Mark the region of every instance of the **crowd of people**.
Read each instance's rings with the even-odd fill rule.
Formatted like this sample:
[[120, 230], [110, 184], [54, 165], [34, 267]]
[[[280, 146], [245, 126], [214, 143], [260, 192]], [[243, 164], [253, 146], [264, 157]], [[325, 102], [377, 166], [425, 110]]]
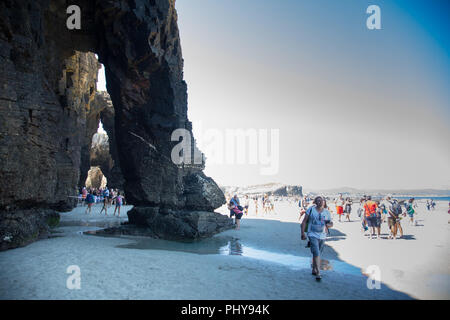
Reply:
[[[370, 239], [376, 238], [381, 240], [381, 228], [384, 222], [387, 224], [389, 239], [403, 238], [403, 230], [401, 224], [403, 218], [408, 217], [410, 225], [416, 226], [417, 222], [415, 219], [416, 212], [418, 206], [414, 198], [403, 200], [395, 199], [390, 195], [380, 199], [375, 200], [370, 196], [364, 195], [359, 201], [359, 206], [357, 210], [357, 214], [361, 222], [361, 228], [363, 233]], [[350, 215], [352, 211], [353, 201], [350, 197], [344, 198], [341, 193], [334, 201], [338, 221], [342, 223], [342, 218], [345, 214], [345, 220], [351, 223]], [[304, 196], [299, 202], [300, 211], [299, 220], [301, 220], [304, 214], [307, 212], [308, 208], [314, 205], [308, 197]], [[426, 202], [431, 208], [432, 200]], [[334, 210], [330, 209], [331, 213]]]
[[255, 212], [255, 216], [259, 216], [258, 215], [259, 210], [261, 207], [263, 215], [276, 214], [275, 209], [275, 201], [278, 199], [271, 195], [265, 194], [261, 196], [255, 196], [250, 199], [248, 195], [244, 195], [243, 206], [241, 206], [240, 200], [237, 194], [232, 195], [234, 196], [227, 196], [227, 206], [230, 213], [230, 217], [235, 219], [236, 230], [240, 228], [240, 220], [242, 219], [243, 215], [247, 216], [249, 212], [250, 202], [253, 201]]
[[125, 205], [125, 198], [118, 189], [99, 188], [89, 188], [83, 187], [80, 191], [78, 198], [81, 203], [87, 205], [85, 213], [87, 214], [92, 212], [92, 206], [96, 203], [100, 202], [103, 204], [102, 208], [99, 213], [105, 212], [105, 216], [107, 216], [107, 211], [110, 206], [116, 206], [113, 215], [114, 217], [117, 211], [120, 217], [120, 210], [123, 205]]
[[[370, 195], [361, 197], [358, 202], [351, 198], [340, 194], [337, 198], [330, 200], [331, 206], [327, 205], [327, 197], [317, 196], [313, 199], [306, 195], [297, 200], [300, 211], [299, 218], [301, 226], [301, 240], [308, 240], [306, 247], [310, 248], [312, 255], [312, 272], [317, 281], [321, 281], [320, 266], [320, 257], [324, 247], [324, 243], [333, 225], [331, 213], [335, 212], [339, 223], [351, 222], [355, 214], [353, 208], [357, 204], [356, 214], [361, 223], [362, 233], [369, 239], [381, 239], [381, 229], [384, 224], [387, 228], [388, 239], [394, 239], [404, 238], [402, 223], [407, 219], [411, 226], [417, 226], [416, 216], [418, 206], [414, 198], [404, 199], [397, 199], [390, 195], [373, 199]], [[236, 229], [240, 229], [240, 223], [243, 216], [248, 214], [250, 201], [249, 196], [245, 194], [244, 206], [241, 206], [238, 196], [236, 194], [227, 201], [230, 212], [230, 218], [234, 217]], [[261, 197], [253, 197], [255, 215], [258, 215], [259, 199], [261, 199], [264, 213], [273, 212], [275, 199], [271, 196], [265, 195]], [[434, 210], [436, 203], [432, 200], [427, 200], [427, 210]]]

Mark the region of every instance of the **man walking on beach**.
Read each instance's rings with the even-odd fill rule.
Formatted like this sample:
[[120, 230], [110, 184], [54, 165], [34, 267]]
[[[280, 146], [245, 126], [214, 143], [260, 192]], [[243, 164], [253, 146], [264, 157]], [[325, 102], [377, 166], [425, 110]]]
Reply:
[[[397, 235], [397, 232], [399, 229], [400, 233], [400, 237], [403, 237], [403, 231], [401, 227], [400, 220], [400, 216], [402, 213], [402, 209], [400, 203], [396, 200], [398, 199], [393, 199], [390, 206], [389, 207], [388, 214], [389, 212], [390, 217], [388, 217], [388, 225], [391, 230], [391, 236], [393, 240], [395, 240]], [[390, 201], [390, 197], [388, 197], [387, 200]]]
[[380, 223], [379, 225], [380, 220], [378, 218], [378, 213], [377, 211], [378, 207], [376, 203], [371, 198], [371, 196], [368, 196], [366, 201], [364, 205], [365, 214], [367, 223], [369, 228], [372, 228], [372, 232], [370, 232], [370, 238], [368, 239], [372, 239], [375, 234], [375, 230], [377, 229], [377, 239], [380, 239]]
[[319, 196], [314, 199], [314, 205], [309, 208], [301, 225], [301, 239], [306, 240], [305, 230], [310, 242], [310, 246], [313, 257], [312, 274], [316, 276], [317, 281], [321, 281], [320, 268], [320, 256], [323, 250], [324, 243], [326, 238], [326, 234], [325, 227], [331, 228], [333, 225], [330, 212], [325, 207], [325, 200], [323, 197]]

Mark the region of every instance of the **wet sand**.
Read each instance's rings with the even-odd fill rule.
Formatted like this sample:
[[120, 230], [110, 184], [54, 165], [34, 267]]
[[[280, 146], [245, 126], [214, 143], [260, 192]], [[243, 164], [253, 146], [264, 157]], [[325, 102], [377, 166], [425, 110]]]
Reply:
[[[425, 294], [421, 284], [411, 285], [410, 268], [405, 264], [399, 265], [390, 258], [389, 252], [411, 252], [400, 244], [413, 242], [400, 240], [394, 245], [388, 244], [389, 240], [381, 240], [373, 245], [382, 247], [379, 260], [374, 258], [369, 262], [380, 264], [382, 272], [381, 290], [367, 288], [367, 276], [361, 275], [361, 269], [367, 265], [367, 246], [372, 243], [359, 234], [359, 223], [335, 223], [333, 234], [324, 251], [324, 258], [329, 260], [332, 270], [324, 271], [322, 283], [316, 282], [310, 271], [310, 252], [300, 238], [296, 203], [282, 202], [274, 205], [278, 214], [265, 217], [255, 217], [251, 206], [249, 216], [244, 216], [240, 230], [229, 230], [204, 241], [192, 243], [182, 243], [134, 237], [102, 237], [82, 233], [114, 225], [127, 220], [124, 209], [120, 218], [96, 214], [85, 216], [83, 207], [62, 214], [61, 225], [55, 229], [54, 237], [33, 243], [26, 247], [0, 252], [0, 299], [225, 299], [229, 300], [248, 299], [403, 299], [437, 297], [448, 300], [448, 254], [441, 259], [446, 261], [445, 266], [431, 265], [424, 261], [425, 253], [418, 252], [414, 254], [430, 283], [429, 293]], [[79, 266], [81, 273], [81, 290], [67, 289], [66, 282], [69, 276], [66, 269], [71, 265]], [[420, 243], [424, 243], [420, 250], [433, 246], [436, 239], [417, 235], [415, 249]], [[444, 225], [444, 242], [438, 237], [443, 247], [442, 251], [448, 251], [448, 226]], [[436, 219], [429, 219], [438, 226], [443, 221]], [[97, 204], [92, 211], [99, 212], [102, 206]], [[379, 249], [373, 249], [371, 257], [378, 257], [375, 253]], [[435, 257], [432, 251], [425, 254]]]

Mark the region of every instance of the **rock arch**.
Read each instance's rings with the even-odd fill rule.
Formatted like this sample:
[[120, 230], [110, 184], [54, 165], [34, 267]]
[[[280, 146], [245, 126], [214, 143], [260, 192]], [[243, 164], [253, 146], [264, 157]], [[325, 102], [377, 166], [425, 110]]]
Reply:
[[[66, 0], [5, 0], [0, 3], [0, 181], [0, 248], [9, 248], [25, 244], [35, 239], [28, 234], [45, 235], [45, 228], [41, 227], [28, 231], [20, 227], [28, 218], [37, 216], [36, 208], [66, 210], [71, 208], [68, 196], [75, 194], [80, 176], [83, 148], [86, 144], [89, 111], [95, 98], [98, 64], [94, 52], [105, 66], [108, 91], [114, 108], [114, 135], [127, 201], [137, 206], [130, 214], [130, 221], [147, 226], [159, 237], [196, 237], [215, 233], [230, 223], [211, 212], [224, 203], [224, 195], [213, 180], [205, 176], [200, 167], [186, 170], [170, 162], [170, 135], [174, 129], [185, 128], [191, 131], [191, 125], [187, 117], [187, 86], [183, 79], [183, 65], [174, 0], [145, 1], [137, 0], [82, 0], [70, 2], [81, 7], [81, 30], [67, 30], [66, 25]], [[13, 241], [6, 242], [2, 240], [6, 234], [13, 234]]]

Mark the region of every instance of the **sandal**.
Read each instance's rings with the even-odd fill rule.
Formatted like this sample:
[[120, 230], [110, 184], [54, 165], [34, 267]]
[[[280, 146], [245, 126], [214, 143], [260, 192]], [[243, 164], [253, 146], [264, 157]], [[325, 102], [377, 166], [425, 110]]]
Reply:
[[316, 281], [320, 282], [322, 278], [321, 275], [316, 275]]

